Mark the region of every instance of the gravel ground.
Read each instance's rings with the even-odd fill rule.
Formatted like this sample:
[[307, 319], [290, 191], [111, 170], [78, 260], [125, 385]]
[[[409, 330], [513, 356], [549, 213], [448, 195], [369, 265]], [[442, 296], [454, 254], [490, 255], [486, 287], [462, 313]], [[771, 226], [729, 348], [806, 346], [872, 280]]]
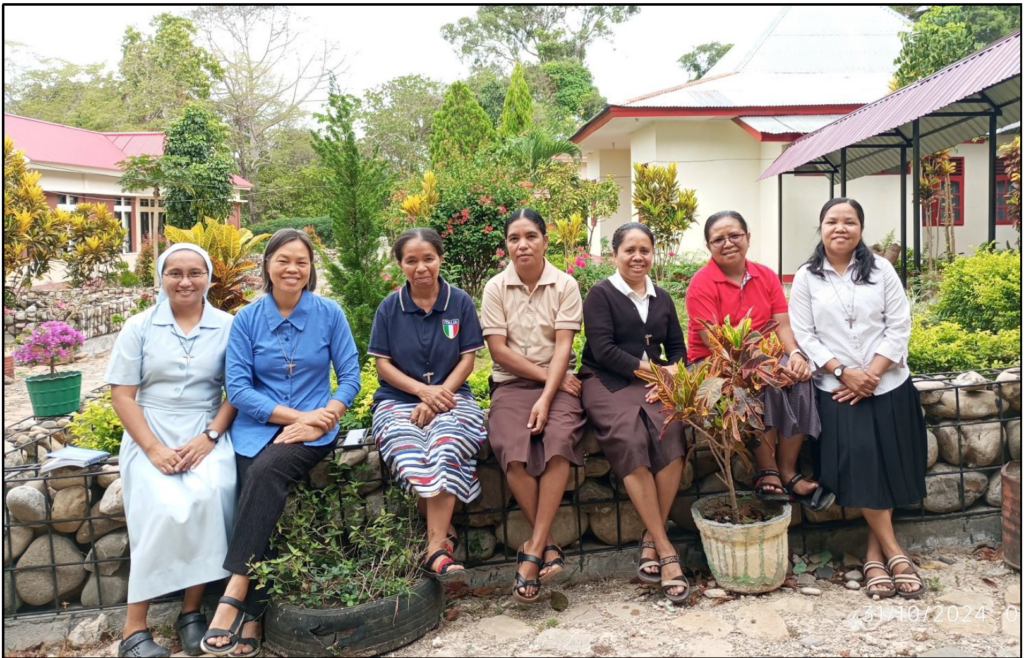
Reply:
[[[13, 383], [4, 382], [3, 395], [4, 427], [10, 426], [21, 420], [32, 416], [32, 409], [24, 381], [25, 377], [48, 373], [49, 369], [45, 366], [27, 367], [17, 366]], [[90, 391], [103, 385], [109, 353], [109, 347], [105, 350], [92, 354], [84, 353], [76, 363], [58, 367], [60, 371], [77, 370], [82, 371], [82, 393]]]

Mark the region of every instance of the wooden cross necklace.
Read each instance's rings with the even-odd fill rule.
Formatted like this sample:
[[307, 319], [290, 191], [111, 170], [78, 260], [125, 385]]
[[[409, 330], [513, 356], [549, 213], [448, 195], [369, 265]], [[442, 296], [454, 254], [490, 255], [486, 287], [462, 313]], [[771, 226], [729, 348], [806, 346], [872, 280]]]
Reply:
[[280, 332], [279, 330], [275, 332], [284, 358], [286, 362], [285, 368], [288, 372], [288, 378], [291, 379], [293, 375], [293, 372], [296, 366], [294, 359], [294, 355], [297, 342], [292, 344], [291, 356], [286, 351], [280, 336]]

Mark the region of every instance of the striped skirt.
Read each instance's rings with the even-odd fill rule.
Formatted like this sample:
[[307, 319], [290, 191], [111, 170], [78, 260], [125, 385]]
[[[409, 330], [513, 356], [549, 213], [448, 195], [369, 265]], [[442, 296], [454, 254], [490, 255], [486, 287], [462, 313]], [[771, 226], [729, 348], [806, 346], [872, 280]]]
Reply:
[[479, 496], [480, 488], [476, 466], [476, 456], [486, 436], [483, 411], [471, 396], [456, 393], [457, 404], [453, 410], [439, 414], [422, 429], [410, 421], [410, 415], [417, 404], [385, 400], [376, 404], [373, 410], [372, 433], [380, 454], [392, 475], [406, 491], [424, 498], [450, 493], [466, 504]]

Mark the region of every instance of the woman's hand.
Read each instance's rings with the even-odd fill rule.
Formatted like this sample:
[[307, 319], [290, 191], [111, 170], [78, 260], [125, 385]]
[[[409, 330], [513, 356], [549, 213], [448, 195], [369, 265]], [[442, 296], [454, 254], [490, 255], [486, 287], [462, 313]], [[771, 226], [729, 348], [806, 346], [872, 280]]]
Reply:
[[161, 443], [158, 443], [154, 446], [146, 451], [146, 455], [154, 466], [162, 473], [166, 475], [172, 475], [178, 472], [178, 467], [182, 459], [178, 452], [168, 447]]
[[582, 392], [582, 384], [575, 374], [567, 373], [560, 384], [559, 389], [572, 395], [575, 397], [580, 397]]
[[436, 413], [452, 410], [456, 405], [456, 400], [454, 394], [442, 386], [435, 385], [433, 386], [424, 386], [418, 393], [418, 398], [433, 411]]
[[324, 407], [306, 412], [300, 412], [295, 424], [300, 424], [318, 428], [325, 432], [337, 424], [341, 418], [334, 412]]
[[866, 398], [864, 396], [858, 395], [845, 386], [841, 385], [833, 390], [833, 399], [838, 402], [842, 403], [849, 402], [851, 406]]
[[433, 420], [437, 415], [426, 403], [420, 402], [413, 410], [410, 415], [410, 422], [411, 422], [418, 427], [423, 428]]
[[541, 397], [533, 406], [531, 410], [527, 426], [531, 430], [531, 434], [540, 434], [543, 430], [547, 422], [550, 406], [550, 402]]
[[790, 357], [787, 363], [786, 368], [795, 382], [801, 382], [806, 381], [812, 377], [812, 371], [810, 365], [805, 357], [800, 352], [794, 352]]
[[187, 444], [175, 450], [181, 458], [181, 460], [175, 470], [178, 472], [183, 472], [190, 469], [195, 469], [212, 450], [215, 446], [215, 442], [209, 438], [204, 432], [191, 439]]
[[870, 397], [879, 383], [880, 379], [876, 376], [863, 369], [855, 368], [845, 368], [840, 381], [849, 390], [863, 398]]
[[295, 423], [285, 427], [277, 436], [273, 442], [277, 444], [288, 444], [310, 442], [315, 441], [323, 436], [325, 432], [318, 427], [313, 426], [300, 423]]

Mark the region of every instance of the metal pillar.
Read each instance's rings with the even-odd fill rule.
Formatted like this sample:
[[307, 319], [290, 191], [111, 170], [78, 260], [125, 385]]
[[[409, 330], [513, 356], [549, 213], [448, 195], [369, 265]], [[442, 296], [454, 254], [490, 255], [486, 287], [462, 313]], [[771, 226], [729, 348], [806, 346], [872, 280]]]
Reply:
[[993, 114], [989, 116], [989, 169], [988, 192], [988, 242], [991, 243], [996, 240], [996, 210], [997, 206], [996, 191], [997, 142], [997, 116]]
[[904, 144], [900, 149], [900, 231], [901, 257], [901, 279], [905, 287], [907, 282], [907, 231], [906, 227], [907, 221], [907, 148]]
[[921, 204], [920, 194], [921, 148], [920, 119], [915, 119], [912, 123], [912, 141], [913, 159], [912, 163], [913, 199], [913, 211], [912, 215], [913, 221], [914, 265], [914, 269], [919, 272], [921, 268]]
[[783, 174], [777, 176], [778, 185], [777, 189], [778, 195], [778, 276], [781, 283], [783, 279]]
[[847, 197], [847, 148], [842, 148], [840, 153], [841, 163], [840, 196]]
[[829, 179], [830, 183], [829, 196], [830, 200], [835, 198], [835, 176], [834, 172], [829, 172]]

